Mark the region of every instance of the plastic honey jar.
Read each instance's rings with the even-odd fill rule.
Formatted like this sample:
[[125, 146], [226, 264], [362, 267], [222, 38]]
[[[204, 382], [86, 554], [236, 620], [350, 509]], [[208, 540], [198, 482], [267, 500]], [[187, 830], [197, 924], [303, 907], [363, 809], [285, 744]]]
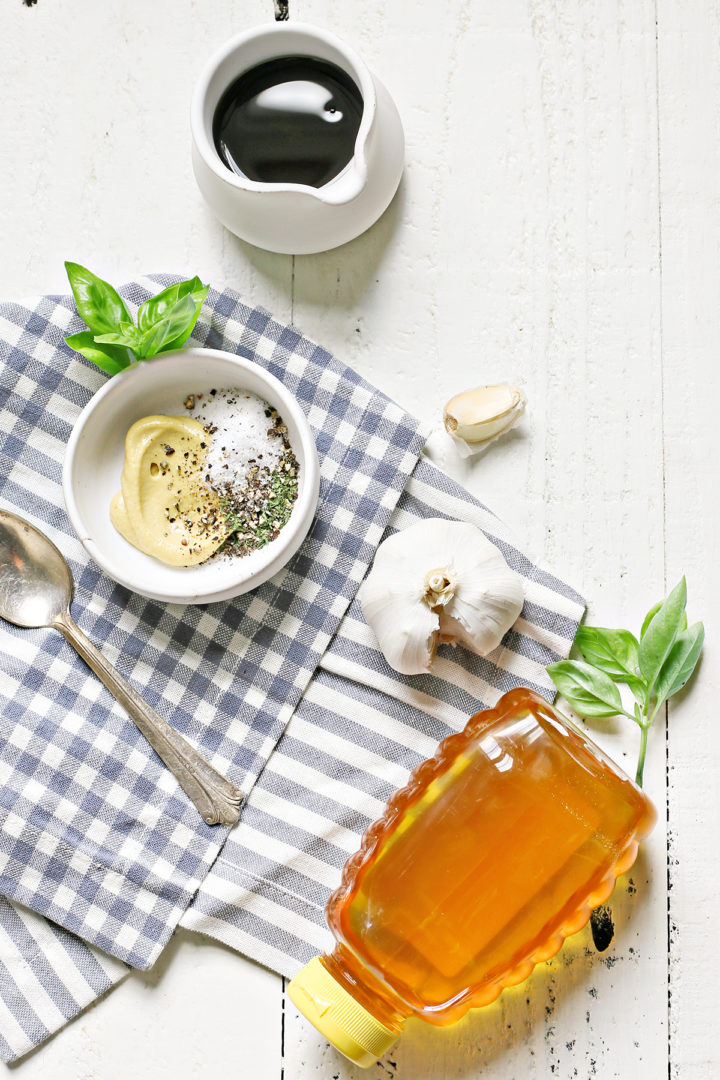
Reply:
[[370, 1066], [394, 1043], [411, 1015], [435, 1025], [452, 1025], [470, 1009], [491, 1003], [505, 987], [524, 981], [537, 963], [553, 957], [567, 937], [586, 925], [593, 908], [608, 898], [618, 877], [635, 862], [639, 840], [651, 831], [657, 816], [651, 801], [583, 732], [532, 691], [519, 689], [502, 696], [495, 709], [473, 715], [463, 732], [443, 740], [434, 757], [417, 766], [406, 786], [391, 797], [382, 817], [367, 829], [358, 852], [346, 862], [340, 886], [327, 903], [327, 920], [337, 942], [333, 953], [312, 959], [289, 984], [289, 995], [296, 1006], [336, 1048], [360, 1066]]

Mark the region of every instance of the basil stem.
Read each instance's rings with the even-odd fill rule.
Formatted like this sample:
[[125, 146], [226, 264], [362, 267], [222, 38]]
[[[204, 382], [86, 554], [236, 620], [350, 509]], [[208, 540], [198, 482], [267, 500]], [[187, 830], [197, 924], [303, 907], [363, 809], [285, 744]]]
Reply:
[[647, 748], [647, 741], [650, 724], [640, 724], [641, 735], [640, 747], [636, 772], [635, 781], [638, 786], [642, 788], [643, 782], [643, 777], [645, 760]]

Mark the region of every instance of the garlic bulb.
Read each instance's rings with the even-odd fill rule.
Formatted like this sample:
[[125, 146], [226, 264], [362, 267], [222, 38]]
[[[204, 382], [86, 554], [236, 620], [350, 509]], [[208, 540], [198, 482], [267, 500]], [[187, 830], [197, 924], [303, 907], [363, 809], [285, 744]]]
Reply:
[[426, 519], [396, 534], [380, 544], [370, 571], [358, 593], [366, 621], [376, 635], [381, 651], [390, 665], [402, 674], [418, 674], [429, 670], [439, 643], [461, 643], [475, 653], [486, 655], [495, 649], [522, 609], [524, 594], [522, 578], [509, 568], [500, 551], [472, 524], [441, 519]]
[[525, 408], [526, 398], [519, 389], [504, 384], [480, 387], [458, 394], [447, 403], [444, 410], [444, 422], [447, 432], [451, 435], [463, 457], [468, 457], [484, 448], [491, 441], [512, 428], [517, 423]]

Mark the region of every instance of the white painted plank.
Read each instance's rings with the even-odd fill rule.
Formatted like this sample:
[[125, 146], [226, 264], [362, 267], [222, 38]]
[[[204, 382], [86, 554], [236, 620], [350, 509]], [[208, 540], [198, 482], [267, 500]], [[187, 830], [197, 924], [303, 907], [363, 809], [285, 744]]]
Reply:
[[62, 262], [68, 258], [82, 263], [117, 284], [137, 274], [162, 271], [195, 275], [236, 288], [248, 299], [269, 307], [281, 317], [290, 317], [291, 258], [263, 252], [233, 237], [210, 214], [195, 183], [190, 162], [189, 107], [195, 80], [210, 55], [230, 36], [251, 25], [272, 21], [271, 0], [214, 0], [211, 8], [197, 0], [164, 0], [140, 6], [133, 0], [97, 4], [91, 0], [67, 0], [61, 5], [41, 2], [29, 9], [18, 0], [0, 8], [0, 58], [3, 86], [0, 134], [2, 140], [0, 222], [4, 253], [0, 273], [3, 298], [69, 291]]
[[281, 980], [215, 942], [179, 930], [150, 974], [134, 973], [108, 995], [16, 1067], [23, 1080], [109, 1080], [177, 1080], [223, 1076], [250, 1077], [254, 1080], [278, 1080], [281, 1067]]
[[[29, 10], [20, 1], [0, 6], [0, 66], [4, 101], [0, 110], [0, 233], [4, 243], [0, 266], [0, 299], [14, 299], [50, 291], [68, 292], [62, 260], [77, 259], [117, 284], [147, 271], [198, 273], [215, 285], [227, 284], [289, 320], [292, 259], [258, 251], [229, 235], [206, 209], [191, 172], [188, 112], [193, 83], [205, 60], [232, 32], [271, 18], [272, 6], [259, 0], [215, 0], [211, 9], [195, 0], [168, 0], [140, 6], [127, 0], [98, 5], [90, 0], [67, 0], [61, 5], [41, 2]], [[261, 1080], [278, 1080], [281, 1068], [281, 979], [224, 948], [180, 933], [151, 974], [133, 976], [18, 1067], [23, 1080], [118, 1080], [126, 1076], [170, 1080], [230, 1074]]]
[[720, 731], [716, 720], [720, 664], [720, 574], [715, 553], [719, 513], [715, 444], [720, 396], [718, 305], [720, 297], [720, 136], [717, 119], [720, 102], [720, 12], [714, 3], [661, 0], [658, 10], [659, 36], [663, 291], [663, 345], [666, 494], [667, 574], [670, 583], [687, 573], [690, 620], [704, 619], [707, 637], [703, 661], [694, 685], [670, 706], [668, 734], [671, 833], [669, 854], [671, 951], [671, 1076], [676, 1080], [709, 1080], [720, 1074], [720, 1055], [716, 1035], [719, 997], [716, 984], [720, 960], [717, 852], [720, 847]]
[[[588, 595], [592, 622], [638, 626], [645, 609], [663, 590], [660, 325], [655, 28], [653, 3], [450, 3], [435, 5], [371, 5], [329, 10], [322, 0], [301, 0], [300, 17], [325, 22], [356, 44], [396, 97], [407, 128], [409, 162], [398, 203], [376, 229], [343, 250], [295, 260], [294, 319], [426, 419], [437, 422], [445, 398], [472, 383], [516, 380], [528, 390], [529, 414], [519, 431], [468, 466], [446, 451], [443, 464], [513, 525], [528, 545]], [[617, 933], [612, 950], [598, 957], [585, 930], [556, 959], [491, 1008], [442, 1033], [417, 1023], [369, 1076], [401, 1080], [482, 1075], [491, 1079], [588, 1076], [653, 1080], [667, 1071], [666, 930], [663, 735], [653, 735], [645, 784], [660, 806], [661, 821], [640, 862], [612, 901]], [[361, 1076], [324, 1045], [287, 1003], [284, 1074], [289, 1079]], [[603, 722], [592, 733], [629, 771], [635, 769], [636, 730]]]
[[[187, 109], [193, 80], [209, 52], [236, 29], [271, 18], [271, 5], [253, 0], [159, 0], [149, 5], [73, 0], [26, 9], [18, 0], [0, 10], [3, 87], [0, 228], [4, 241], [0, 288], [3, 297], [66, 288], [61, 260], [73, 256], [117, 281], [148, 270], [179, 270], [230, 285], [302, 326], [423, 417], [435, 420], [446, 397], [470, 383], [511, 379], [525, 385], [531, 406], [523, 427], [471, 466], [446, 457], [446, 465], [513, 525], [532, 547], [590, 596], [593, 620], [635, 622], [663, 586], [654, 5], [648, 1], [434, 3], [331, 5], [325, 0], [291, 0], [292, 15], [328, 25], [357, 46], [395, 94], [406, 122], [409, 163], [399, 198], [375, 230], [338, 252], [295, 260], [294, 306], [290, 258], [261, 253], [226, 234], [201, 203], [189, 167]], [[716, 519], [706, 502], [713, 489], [704, 446], [711, 436], [714, 359], [711, 315], [717, 307], [717, 11], [711, 0], [660, 1], [668, 541], [668, 578], [689, 570], [692, 611], [708, 617], [718, 593], [704, 560]], [[586, 956], [587, 934], [498, 1006], [442, 1033], [416, 1027], [385, 1066], [400, 1080], [421, 1077], [554, 1075], [653, 1078], [666, 1075], [664, 845], [659, 828], [633, 878], [637, 891], [616, 899], [617, 947], [603, 958]], [[280, 1075], [272, 994], [280, 982], [221, 949], [191, 996], [202, 948], [185, 942], [153, 991], [137, 977], [21, 1067], [64, 1080], [152, 1068], [157, 1077], [221, 1074], [230, 1065], [255, 1078]], [[682, 1080], [715, 1074], [713, 975], [719, 960], [710, 930], [717, 886], [705, 858], [718, 839], [717, 736], [712, 725], [712, 640], [697, 688], [674, 713], [670, 740], [675, 871], [673, 894], [674, 950], [673, 1061]], [[285, 1039], [287, 1080], [352, 1075], [288, 1012]], [[597, 732], [598, 740], [632, 767], [635, 733]], [[662, 736], [655, 734], [650, 751], [647, 788], [662, 803]], [[703, 782], [695, 781], [698, 754], [687, 733], [691, 722], [704, 738]], [[215, 1009], [237, 1040], [215, 1046]], [[697, 446], [686, 439], [683, 413], [699, 416]], [[238, 1005], [231, 1016], [212, 994], [226, 989]], [[168, 1036], [158, 1042], [151, 1021], [158, 1019]]]

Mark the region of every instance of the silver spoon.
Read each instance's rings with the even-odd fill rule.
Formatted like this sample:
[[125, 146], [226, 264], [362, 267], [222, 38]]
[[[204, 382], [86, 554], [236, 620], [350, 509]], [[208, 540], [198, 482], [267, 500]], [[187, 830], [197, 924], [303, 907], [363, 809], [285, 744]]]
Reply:
[[25, 628], [54, 628], [59, 630], [122, 706], [195, 805], [207, 824], [234, 824], [238, 819], [243, 798], [242, 792], [221, 775], [180, 735], [144, 701], [82, 632], [69, 614], [74, 592], [74, 584], [70, 569], [61, 552], [41, 531], [15, 514], [0, 509], [0, 617], [17, 626]]

